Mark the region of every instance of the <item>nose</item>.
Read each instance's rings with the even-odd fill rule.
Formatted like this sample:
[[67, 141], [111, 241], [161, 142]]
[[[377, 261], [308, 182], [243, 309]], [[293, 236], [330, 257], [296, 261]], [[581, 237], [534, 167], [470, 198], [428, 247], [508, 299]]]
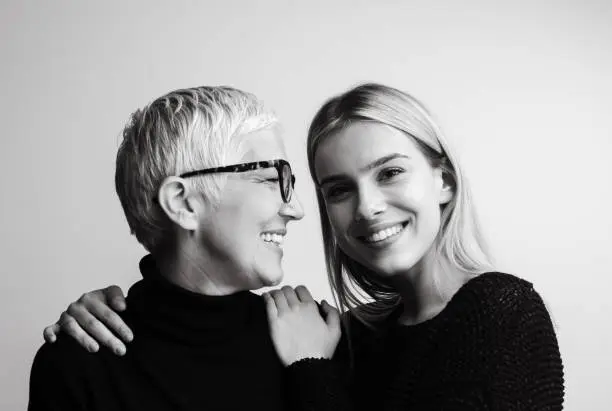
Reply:
[[356, 221], [365, 220], [371, 220], [386, 210], [386, 203], [382, 194], [376, 187], [360, 187], [354, 216]]
[[301, 220], [304, 216], [304, 211], [301, 203], [296, 193], [294, 192], [289, 203], [284, 203], [281, 207], [280, 214], [283, 216], [288, 218], [292, 220]]

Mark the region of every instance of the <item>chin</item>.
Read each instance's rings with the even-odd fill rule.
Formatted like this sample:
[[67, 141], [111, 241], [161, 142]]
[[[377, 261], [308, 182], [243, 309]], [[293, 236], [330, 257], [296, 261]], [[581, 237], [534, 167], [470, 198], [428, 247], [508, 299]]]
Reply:
[[274, 287], [274, 286], [278, 286], [282, 281], [282, 277], [281, 277], [279, 278], [278, 278], [269, 282], [267, 286]]
[[259, 278], [262, 285], [264, 287], [276, 286], [276, 285], [280, 284], [283, 279], [284, 275], [282, 268], [278, 267], [276, 268], [271, 268], [264, 271], [260, 271]]
[[414, 268], [418, 263], [418, 258], [406, 258], [406, 255], [403, 255], [398, 258], [393, 258], [389, 256], [379, 261], [359, 262], [365, 267], [375, 272], [377, 276], [387, 279], [400, 275], [402, 275]]

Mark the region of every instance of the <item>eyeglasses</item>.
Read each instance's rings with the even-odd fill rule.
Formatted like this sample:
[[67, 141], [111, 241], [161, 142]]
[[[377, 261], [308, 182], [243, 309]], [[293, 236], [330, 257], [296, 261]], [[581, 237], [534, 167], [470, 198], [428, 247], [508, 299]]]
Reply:
[[186, 178], [201, 175], [216, 173], [237, 173], [251, 171], [259, 169], [274, 167], [277, 171], [281, 196], [284, 203], [289, 203], [293, 193], [295, 182], [295, 177], [292, 173], [291, 166], [286, 160], [280, 159], [263, 161], [245, 163], [218, 167], [187, 172], [180, 175], [181, 178]]

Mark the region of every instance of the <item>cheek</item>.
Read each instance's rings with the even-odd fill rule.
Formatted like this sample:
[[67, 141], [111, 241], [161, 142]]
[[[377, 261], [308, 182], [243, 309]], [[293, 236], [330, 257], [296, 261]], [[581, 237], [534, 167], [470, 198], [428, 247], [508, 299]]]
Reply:
[[423, 203], [423, 202], [426, 197], [426, 191], [423, 184], [413, 184], [406, 189], [403, 194], [404, 194], [405, 200], [415, 204], [419, 204]]
[[203, 230], [209, 230], [213, 226], [217, 235], [223, 242], [226, 247], [230, 250], [243, 249], [248, 246], [249, 241], [257, 236], [258, 222], [254, 217], [253, 212], [246, 204], [244, 206], [223, 208], [216, 214], [213, 220], [208, 227], [203, 227]]
[[437, 207], [438, 202], [435, 193], [435, 185], [433, 181], [429, 179], [422, 178], [422, 179], [413, 181], [401, 191], [401, 197], [400, 201], [406, 204], [410, 204], [422, 213], [428, 214], [429, 209], [433, 207]]
[[228, 225], [239, 232], [242, 232], [251, 234], [255, 231], [259, 231], [271, 219], [277, 214], [279, 210], [278, 201], [265, 191], [257, 191], [253, 189], [260, 187], [255, 186], [249, 191], [245, 190], [232, 199], [230, 206], [226, 206], [218, 211], [224, 214], [222, 215]]
[[350, 206], [347, 204], [335, 204], [326, 207], [327, 212], [329, 221], [332, 228], [334, 232], [343, 232], [347, 230], [352, 220], [352, 214]]

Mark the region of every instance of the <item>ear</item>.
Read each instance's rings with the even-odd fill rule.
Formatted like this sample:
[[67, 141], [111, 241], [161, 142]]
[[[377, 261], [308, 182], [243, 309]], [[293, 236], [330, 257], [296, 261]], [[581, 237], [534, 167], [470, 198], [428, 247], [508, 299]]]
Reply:
[[450, 174], [438, 167], [435, 170], [435, 174], [436, 184], [439, 193], [438, 198], [439, 204], [441, 205], [449, 203], [453, 199], [455, 192], [455, 185], [453, 177]]
[[174, 176], [166, 178], [162, 183], [158, 191], [158, 201], [160, 206], [171, 221], [186, 230], [192, 231], [197, 229], [201, 216], [204, 211], [204, 204], [188, 192], [188, 188], [184, 179]]

